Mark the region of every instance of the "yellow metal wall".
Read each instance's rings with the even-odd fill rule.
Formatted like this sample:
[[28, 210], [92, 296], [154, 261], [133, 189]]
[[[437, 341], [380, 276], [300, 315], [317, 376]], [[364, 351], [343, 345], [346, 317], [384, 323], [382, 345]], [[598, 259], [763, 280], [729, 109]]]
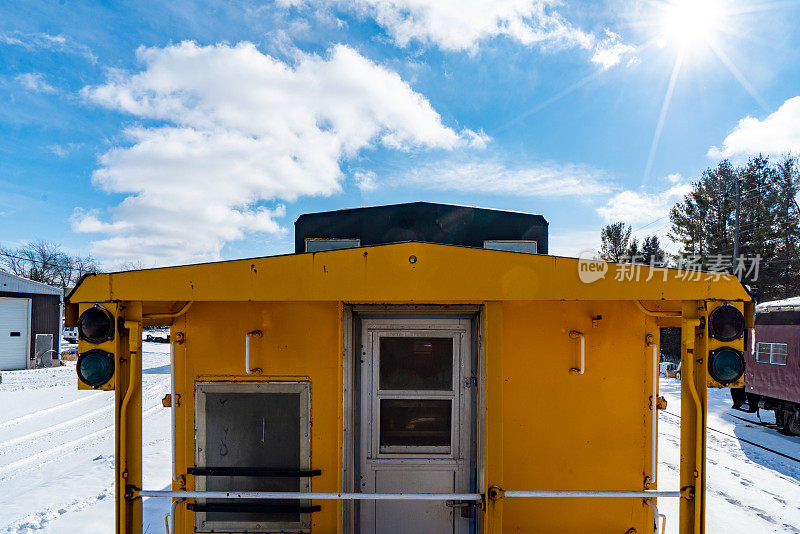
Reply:
[[[508, 302], [503, 305], [503, 452], [503, 488], [507, 490], [641, 490], [650, 468], [650, 425], [649, 398], [651, 394], [652, 348], [645, 345], [645, 334], [659, 335], [654, 319], [645, 319], [632, 302]], [[652, 529], [652, 511], [639, 499], [503, 499], [503, 531], [580, 533], [593, 532], [625, 532], [632, 527], [643, 533]], [[585, 375], [569, 374], [569, 368], [579, 366], [579, 341], [569, 336], [570, 329], [585, 333]], [[596, 327], [592, 327], [592, 317], [602, 316]]]
[[[200, 380], [310, 380], [311, 404], [311, 467], [322, 470], [322, 475], [311, 479], [311, 490], [318, 492], [338, 491], [340, 484], [341, 398], [341, 359], [342, 351], [341, 310], [339, 303], [224, 303], [195, 303], [184, 318], [172, 326], [172, 333], [185, 332], [185, 343], [176, 347], [176, 390], [181, 396], [177, 417], [178, 473], [186, 473], [186, 466], [194, 466], [194, 382]], [[311, 514], [313, 532], [336, 532], [339, 524], [339, 504], [335, 501], [319, 501], [322, 511]], [[262, 368], [263, 374], [244, 377], [245, 333], [261, 329], [264, 337], [251, 339], [251, 367]], [[194, 532], [194, 514], [179, 506], [178, 523], [183, 525], [181, 532]], [[188, 476], [187, 489], [194, 489], [194, 477]]]
[[[645, 318], [631, 302], [486, 302], [485, 341], [486, 358], [485, 453], [485, 482], [508, 490], [643, 489], [645, 476], [649, 474], [650, 426], [649, 400], [652, 352], [645, 344], [645, 335], [659, 333], [654, 319]], [[176, 391], [182, 396], [178, 412], [178, 473], [186, 473], [186, 467], [194, 464], [194, 383], [198, 380], [309, 380], [311, 384], [312, 467], [322, 469], [322, 476], [312, 478], [312, 491], [341, 491], [342, 316], [340, 303], [222, 303], [197, 303], [173, 327], [173, 333], [185, 332], [185, 343], [176, 347]], [[640, 499], [505, 499], [487, 510], [486, 529], [492, 532], [625, 532], [631, 527], [644, 532], [652, 525], [652, 514]], [[314, 532], [336, 532], [340, 527], [339, 504], [333, 501], [319, 501], [323, 511], [311, 515]], [[245, 333], [261, 329], [264, 337], [251, 339], [251, 366], [263, 369], [263, 375], [244, 376]], [[571, 329], [584, 332], [586, 343], [586, 374], [570, 374], [568, 369], [579, 366], [579, 341], [568, 336]], [[194, 516], [181, 507], [178, 520], [186, 533], [194, 531]], [[194, 489], [194, 477], [188, 476], [187, 489]], [[603, 316], [595, 328], [591, 319]]]

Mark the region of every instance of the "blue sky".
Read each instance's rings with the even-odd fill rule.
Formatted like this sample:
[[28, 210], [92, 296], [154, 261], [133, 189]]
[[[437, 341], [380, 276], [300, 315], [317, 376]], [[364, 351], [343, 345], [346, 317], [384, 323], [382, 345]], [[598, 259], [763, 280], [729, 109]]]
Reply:
[[541, 213], [551, 222], [551, 253], [571, 255], [599, 245], [599, 231], [606, 223], [622, 219], [643, 233], [667, 234], [668, 210], [701, 172], [724, 156], [739, 161], [759, 152], [776, 155], [800, 151], [800, 38], [798, 1], [719, 2], [712, 0], [565, 2], [518, 0], [479, 2], [436, 0], [312, 0], [136, 3], [62, 0], [3, 4], [0, 8], [0, 245], [11, 246], [33, 239], [55, 240], [74, 253], [94, 255], [110, 267], [133, 260], [147, 266], [290, 252], [293, 220], [303, 212], [419, 200], [464, 204]]

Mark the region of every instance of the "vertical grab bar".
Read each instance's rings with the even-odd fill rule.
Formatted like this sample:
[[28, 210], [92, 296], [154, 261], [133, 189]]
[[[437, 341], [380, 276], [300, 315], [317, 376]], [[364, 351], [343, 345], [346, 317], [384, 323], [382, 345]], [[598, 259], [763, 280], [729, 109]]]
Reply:
[[251, 374], [255, 373], [260, 375], [263, 371], [259, 368], [250, 369], [250, 340], [252, 336], [256, 336], [260, 337], [264, 334], [260, 330], [257, 330], [246, 333], [245, 350], [245, 366], [246, 374]]
[[[654, 529], [654, 534], [665, 534], [666, 519], [666, 515], [660, 513], [655, 502], [650, 499], [645, 499], [644, 502], [654, 510], [654, 518], [655, 522]], [[659, 530], [659, 520], [661, 521], [661, 525]]]
[[178, 482], [176, 455], [176, 432], [175, 428], [176, 424], [176, 401], [175, 378], [175, 336], [171, 334], [170, 345], [170, 366], [171, 396], [170, 401], [171, 423], [172, 467], [172, 478], [173, 482]]
[[657, 433], [658, 415], [657, 398], [659, 379], [659, 360], [658, 347], [651, 333], [646, 336], [646, 344], [652, 346], [653, 367], [652, 374], [652, 386], [651, 409], [652, 413], [651, 417], [652, 421], [651, 436], [651, 470], [650, 483], [656, 485], [657, 469]]
[[584, 334], [581, 332], [573, 330], [574, 331], [570, 331], [569, 336], [574, 339], [579, 337], [580, 341], [580, 368], [571, 368], [569, 372], [572, 374], [576, 374], [583, 375], [585, 370], [585, 345]]

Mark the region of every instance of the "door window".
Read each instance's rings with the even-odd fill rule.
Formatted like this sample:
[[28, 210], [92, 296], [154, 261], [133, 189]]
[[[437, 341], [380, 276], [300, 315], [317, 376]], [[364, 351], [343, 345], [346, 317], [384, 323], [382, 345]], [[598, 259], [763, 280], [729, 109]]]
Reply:
[[451, 454], [453, 449], [455, 409], [458, 396], [454, 383], [454, 374], [459, 373], [454, 364], [457, 360], [453, 336], [403, 335], [386, 333], [377, 335], [375, 367], [374, 415], [378, 432], [377, 445], [380, 454]]
[[380, 390], [452, 390], [453, 366], [453, 338], [419, 337], [380, 337]]

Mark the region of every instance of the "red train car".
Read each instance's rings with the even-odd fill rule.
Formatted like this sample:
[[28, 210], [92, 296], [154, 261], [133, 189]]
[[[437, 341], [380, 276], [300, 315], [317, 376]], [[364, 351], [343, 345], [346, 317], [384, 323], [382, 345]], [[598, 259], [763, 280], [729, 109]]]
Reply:
[[785, 432], [800, 435], [800, 296], [790, 299], [761, 303], [756, 306], [755, 329], [750, 332], [750, 342], [745, 353], [746, 364], [744, 376], [745, 389], [731, 390], [735, 408], [755, 413], [758, 408], [774, 411], [777, 425]]

